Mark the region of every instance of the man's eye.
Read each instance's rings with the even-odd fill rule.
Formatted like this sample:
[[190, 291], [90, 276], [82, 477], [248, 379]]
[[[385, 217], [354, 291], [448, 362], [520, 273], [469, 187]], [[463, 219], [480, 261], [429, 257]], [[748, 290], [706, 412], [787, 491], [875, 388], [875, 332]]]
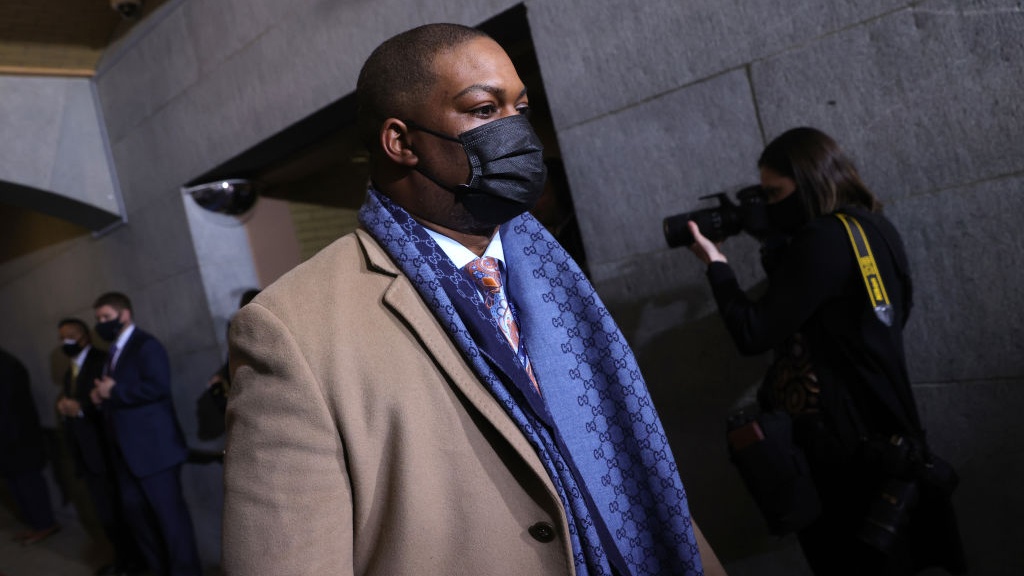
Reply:
[[522, 105], [516, 108], [519, 114], [527, 117], [528, 118], [531, 116], [532, 110], [529, 105]]
[[479, 117], [487, 117], [492, 115], [497, 112], [497, 108], [493, 105], [489, 104], [487, 105], [481, 106], [472, 110], [473, 114]]

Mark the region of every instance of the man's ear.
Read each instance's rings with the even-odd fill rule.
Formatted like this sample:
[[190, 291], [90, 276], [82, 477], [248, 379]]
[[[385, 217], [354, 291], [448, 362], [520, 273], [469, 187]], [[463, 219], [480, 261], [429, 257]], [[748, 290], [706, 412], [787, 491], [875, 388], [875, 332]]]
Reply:
[[409, 167], [414, 166], [418, 161], [418, 157], [412, 149], [408, 126], [403, 122], [395, 118], [388, 118], [382, 124], [379, 136], [382, 151], [394, 163]]

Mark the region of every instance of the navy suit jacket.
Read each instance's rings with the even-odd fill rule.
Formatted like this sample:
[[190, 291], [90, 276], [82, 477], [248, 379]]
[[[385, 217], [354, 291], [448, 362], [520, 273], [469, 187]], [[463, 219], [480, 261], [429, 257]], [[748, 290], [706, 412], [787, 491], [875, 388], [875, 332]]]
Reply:
[[106, 359], [106, 353], [92, 346], [87, 353], [75, 382], [72, 383], [70, 367], [65, 375], [64, 386], [64, 396], [77, 401], [82, 411], [81, 417], [68, 417], [64, 420], [66, 433], [75, 462], [76, 470], [80, 476], [88, 471], [93, 474], [107, 474], [106, 455], [106, 438], [104, 437], [102, 416], [90, 399], [90, 393], [94, 386], [95, 379], [102, 375]]
[[110, 431], [129, 469], [135, 477], [142, 478], [182, 463], [187, 459], [187, 447], [173, 405], [170, 383], [170, 366], [166, 350], [156, 338], [136, 327], [120, 354], [110, 375], [116, 382], [109, 399], [103, 400], [102, 409], [107, 413]]

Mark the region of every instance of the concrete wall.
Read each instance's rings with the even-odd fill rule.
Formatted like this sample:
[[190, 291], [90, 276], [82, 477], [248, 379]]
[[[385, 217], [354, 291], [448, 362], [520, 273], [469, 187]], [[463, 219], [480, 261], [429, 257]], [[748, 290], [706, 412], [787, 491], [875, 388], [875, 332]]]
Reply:
[[[1014, 220], [1024, 207], [1024, 105], [1017, 94], [1024, 78], [1024, 11], [1018, 2], [865, 0], [856, 2], [802, 1], [652, 1], [623, 3], [579, 1], [528, 3], [535, 42], [596, 283], [636, 348], [672, 438], [697, 516], [735, 574], [797, 574], [805, 570], [794, 556], [792, 540], [769, 541], [727, 461], [722, 439], [723, 419], [752, 392], [765, 359], [743, 359], [735, 353], [718, 320], [700, 267], [686, 250], [666, 250], [660, 227], [662, 217], [699, 207], [698, 196], [756, 181], [755, 159], [766, 142], [791, 126], [812, 125], [831, 133], [853, 157], [870, 187], [886, 201], [888, 213], [905, 235], [916, 280], [917, 306], [906, 335], [912, 379], [935, 448], [958, 466], [964, 479], [956, 499], [974, 574], [1015, 574], [1024, 569], [1019, 522], [1024, 502], [1015, 487], [1021, 483], [1022, 426], [1015, 417], [1024, 399], [1023, 239]], [[747, 287], [759, 281], [754, 244], [739, 237], [724, 245]]]
[[[665, 249], [660, 219], [699, 206], [697, 197], [756, 180], [755, 157], [770, 138], [793, 125], [813, 125], [833, 134], [855, 160], [905, 236], [915, 273], [918, 305], [907, 334], [912, 377], [935, 447], [959, 466], [964, 480], [957, 497], [974, 574], [1016, 574], [1024, 565], [1019, 546], [1024, 503], [1013, 488], [1023, 481], [1021, 428], [1015, 408], [1022, 404], [1022, 240], [1012, 218], [1024, 208], [1024, 142], [1021, 138], [1024, 18], [1019, 2], [1008, 0], [813, 0], [755, 3], [738, 0], [527, 0], [528, 16], [595, 283], [635, 348], [673, 443], [697, 519], [734, 574], [805, 574], [792, 539], [770, 540], [724, 453], [723, 419], [752, 393], [766, 359], [738, 357], [718, 320], [699, 265], [687, 251]], [[139, 325], [158, 334], [171, 351], [179, 414], [194, 441], [194, 399], [222, 358], [223, 329], [239, 294], [256, 279], [244, 234], [227, 221], [207, 218], [178, 193], [178, 187], [352, 91], [361, 62], [382, 39], [420, 23], [443, 20], [475, 25], [514, 5], [511, 1], [481, 0], [454, 3], [231, 0], [171, 1], [106, 54], [95, 80], [125, 207], [128, 224], [101, 238], [80, 238], [0, 267], [0, 298], [17, 308], [0, 330], [0, 345], [14, 349], [42, 379], [55, 338], [51, 324], [64, 314], [87, 314], [92, 297], [107, 289], [121, 289], [135, 298]], [[219, 469], [191, 466], [187, 481], [206, 562], [217, 561]], [[735, 237], [725, 247], [746, 285], [760, 279], [753, 241]]]

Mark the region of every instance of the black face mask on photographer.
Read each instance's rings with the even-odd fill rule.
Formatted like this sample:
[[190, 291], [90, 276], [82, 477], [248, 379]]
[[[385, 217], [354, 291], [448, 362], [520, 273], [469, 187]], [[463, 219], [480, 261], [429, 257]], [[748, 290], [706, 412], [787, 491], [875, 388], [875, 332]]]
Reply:
[[442, 182], [418, 163], [414, 169], [442, 188], [453, 193], [475, 219], [486, 225], [500, 225], [532, 208], [543, 192], [547, 171], [543, 159], [543, 147], [526, 116], [516, 115], [496, 120], [464, 132], [455, 137], [434, 131], [409, 120], [404, 121], [408, 126], [445, 140], [461, 144], [466, 154], [470, 168], [469, 181], [463, 184], [449, 185]]
[[796, 190], [780, 201], [765, 205], [766, 218], [771, 231], [788, 235], [792, 234], [809, 221], [805, 208], [799, 197], [800, 191]]

